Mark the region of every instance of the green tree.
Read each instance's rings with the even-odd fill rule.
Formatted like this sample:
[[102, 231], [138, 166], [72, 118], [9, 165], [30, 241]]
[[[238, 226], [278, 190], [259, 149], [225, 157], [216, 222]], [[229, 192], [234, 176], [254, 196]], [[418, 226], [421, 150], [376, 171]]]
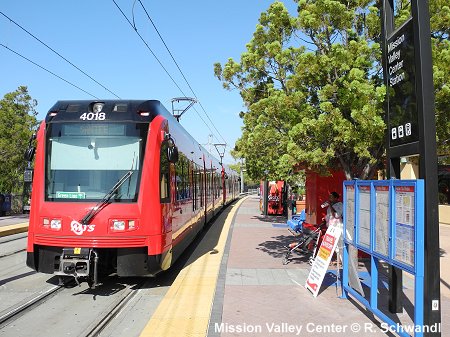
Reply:
[[19, 192], [22, 186], [19, 182], [23, 182], [23, 173], [26, 166], [26, 162], [24, 156], [29, 140], [37, 125], [36, 112], [35, 108], [37, 104], [35, 100], [30, 97], [26, 86], [20, 86], [16, 91], [5, 94], [0, 103], [0, 191], [5, 192]]
[[431, 30], [432, 34], [433, 70], [433, 75], [435, 90], [436, 130], [437, 128], [438, 153], [449, 155], [450, 153], [450, 74], [450, 0], [435, 0], [430, 2]]
[[229, 167], [240, 175], [241, 174], [241, 170], [243, 170], [243, 175], [244, 185], [248, 187], [249, 186], [259, 186], [260, 181], [251, 179], [247, 172], [246, 167], [245, 169], [245, 164], [237, 163], [233, 164], [230, 164]]
[[[246, 159], [248, 172], [252, 177], [289, 178], [293, 166], [299, 163], [317, 171], [325, 171], [330, 167], [343, 169], [349, 179], [355, 177], [366, 179], [371, 177], [383, 161], [385, 137], [384, 109], [385, 89], [382, 80], [380, 37], [380, 15], [378, 2], [367, 0], [298, 0], [298, 16], [292, 17], [282, 2], [275, 2], [261, 15], [252, 40], [248, 43], [239, 63], [230, 58], [223, 66], [217, 62], [214, 67], [215, 74], [223, 83], [226, 89], [238, 89], [249, 111], [243, 114], [244, 123], [243, 134], [235, 146], [239, 156]], [[434, 0], [431, 7], [436, 9], [436, 15], [443, 11], [438, 5], [434, 6], [440, 0]], [[447, 28], [445, 19], [441, 26]]]

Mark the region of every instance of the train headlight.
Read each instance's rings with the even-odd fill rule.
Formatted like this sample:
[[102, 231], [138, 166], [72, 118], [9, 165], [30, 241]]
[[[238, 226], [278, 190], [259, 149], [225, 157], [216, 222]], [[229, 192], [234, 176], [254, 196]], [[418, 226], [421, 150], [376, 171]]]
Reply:
[[137, 220], [123, 219], [113, 219], [109, 221], [110, 225], [110, 231], [113, 232], [118, 232], [133, 231], [138, 229], [138, 222]]
[[113, 220], [112, 229], [115, 231], [124, 231], [125, 229], [125, 221], [123, 220]]
[[94, 103], [92, 109], [94, 113], [98, 113], [102, 112], [102, 111], [104, 104], [105, 103]]
[[128, 224], [128, 228], [129, 230], [133, 230], [136, 229], [135, 221], [133, 220], [129, 220]]

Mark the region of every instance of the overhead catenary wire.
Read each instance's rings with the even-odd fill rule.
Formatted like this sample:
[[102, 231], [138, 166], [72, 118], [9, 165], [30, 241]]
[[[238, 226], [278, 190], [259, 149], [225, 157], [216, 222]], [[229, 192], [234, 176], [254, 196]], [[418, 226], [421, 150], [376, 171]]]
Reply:
[[[187, 96], [175, 80], [164, 66], [145, 40], [142, 36], [138, 31], [134, 23], [132, 23], [115, 0], [112, 0], [113, 2], [124, 17], [144, 44], [145, 44], [147, 48], [156, 60], [175, 85], [180, 91], [184, 96]], [[209, 126], [196, 110], [194, 109], [199, 117], [208, 128], [211, 132], [213, 132]]]
[[44, 67], [40, 65], [28, 58], [16, 51], [1, 43], [0, 42], [0, 46], [1, 46], [20, 57], [24, 59], [47, 72], [63, 81], [74, 87], [87, 94], [95, 98], [95, 99], [99, 99], [98, 97], [92, 94], [78, 86], [60, 76], [56, 74]]
[[[0, 10], [0, 14], [36, 40], [73, 67], [89, 78], [100, 86], [107, 91], [119, 99], [121, 99], [120, 97], [95, 79], [58, 52], [21, 25]], [[99, 99], [98, 97], [69, 81], [37, 63], [25, 56], [3, 44], [0, 44], [1, 46], [20, 57], [65, 82], [83, 92], [95, 98], [95, 99]], [[128, 19], [121, 9], [114, 0], [113, 0], [117, 7], [128, 22], [134, 29], [149, 50], [157, 60], [162, 68], [166, 71], [167, 74], [178, 88], [185, 97], [186, 95], [170, 74], [161, 62], [153, 52], [149, 46], [143, 38], [139, 33], [136, 28]], [[200, 115], [197, 110], [196, 112], [199, 117], [208, 128], [212, 132], [213, 132], [206, 122]]]
[[[186, 83], [202, 109], [204, 113], [215, 130], [225, 143], [227, 143], [223, 136], [221, 134], [216, 127], [206, 110], [201, 103], [189, 82], [180, 67], [166, 43], [149, 14], [147, 10], [143, 4], [141, 0], [138, 0], [145, 13], [146, 14], [148, 19], [157, 33], [162, 42], [173, 61], [178, 69], [183, 78]], [[200, 118], [202, 117], [198, 114], [198, 111], [194, 108], [195, 112], [196, 111]], [[136, 31], [137, 31], [136, 27], [134, 27]], [[211, 129], [209, 130], [214, 133]], [[207, 124], [208, 128], [210, 127]]]
[[137, 30], [135, 26], [133, 24], [128, 18], [121, 8], [117, 3], [115, 0], [112, 0], [113, 2], [116, 6], [123, 16], [127, 21], [141, 40], [143, 42], [162, 68], [176, 86], [180, 91], [182, 94], [186, 96], [186, 95], [174, 79], [170, 74], [156, 55], [142, 36]]
[[76, 69], [93, 81], [107, 91], [119, 99], [121, 98], [105, 86], [88, 74], [73, 63], [58, 52], [40, 39], [33, 34], [11, 18], [1, 11], [0, 12], [1, 16], [2, 15], [22, 30], [39, 42], [69, 64]]

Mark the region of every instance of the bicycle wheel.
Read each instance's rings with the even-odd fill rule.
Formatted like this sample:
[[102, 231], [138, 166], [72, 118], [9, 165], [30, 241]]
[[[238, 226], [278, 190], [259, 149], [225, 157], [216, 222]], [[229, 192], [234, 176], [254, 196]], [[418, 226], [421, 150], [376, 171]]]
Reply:
[[290, 258], [289, 258], [291, 253], [289, 250], [284, 256], [282, 260], [282, 264], [285, 265], [286, 265], [290, 262]]

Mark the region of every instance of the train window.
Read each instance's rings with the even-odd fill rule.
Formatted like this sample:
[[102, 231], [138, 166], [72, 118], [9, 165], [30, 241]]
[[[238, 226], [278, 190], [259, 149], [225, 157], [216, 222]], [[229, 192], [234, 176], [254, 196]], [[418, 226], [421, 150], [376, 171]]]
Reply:
[[192, 173], [192, 165], [190, 161], [186, 158], [186, 168], [187, 168], [185, 177], [186, 179], [186, 188], [187, 198], [191, 199], [192, 197], [192, 181], [191, 177]]
[[160, 198], [162, 203], [166, 203], [170, 202], [170, 164], [168, 158], [168, 145], [164, 141], [161, 146], [160, 157]]
[[200, 182], [199, 183], [199, 189], [200, 203], [200, 207], [203, 207], [204, 205], [205, 181], [205, 176], [204, 172], [202, 168], [200, 168], [199, 171]]
[[218, 173], [216, 173], [216, 179], [215, 177], [216, 185], [216, 195], [217, 193], [216, 197], [219, 198], [221, 195], [221, 190], [222, 186], [221, 183], [220, 174]]
[[195, 165], [192, 161], [191, 168], [192, 168], [190, 172], [191, 180], [192, 194], [193, 204], [193, 211], [197, 209], [197, 195], [196, 190], [195, 169]]
[[214, 200], [216, 196], [215, 179], [215, 175], [213, 170], [211, 170], [211, 191], [212, 199]]
[[215, 200], [217, 197], [217, 192], [216, 179], [216, 175], [214, 171], [212, 171], [211, 180], [212, 178], [212, 191], [213, 199]]
[[182, 155], [179, 158], [179, 159], [175, 165], [175, 169], [176, 179], [175, 178], [176, 185], [175, 190], [176, 188], [176, 198], [177, 200], [182, 199], [182, 181], [183, 167], [183, 163], [184, 159]]
[[115, 184], [131, 172], [131, 174], [116, 191], [111, 202], [137, 202], [141, 171], [148, 129], [148, 124], [122, 123], [103, 123], [94, 125], [89, 123], [50, 123], [47, 128], [45, 190], [45, 201], [93, 201], [103, 199]]
[[176, 164], [176, 189], [177, 193], [176, 197], [178, 201], [179, 200], [190, 198], [189, 174], [189, 161], [184, 155], [180, 154], [179, 160]]
[[202, 177], [202, 171], [199, 165], [194, 164], [193, 175], [193, 180], [194, 184], [193, 188], [194, 194], [193, 198], [194, 200], [194, 210], [198, 209], [198, 208], [203, 206], [202, 197], [202, 180], [201, 175]]
[[205, 173], [205, 186], [206, 204], [208, 205], [210, 201], [210, 197], [211, 193], [210, 194], [211, 188], [211, 183], [210, 185], [211, 180], [210, 177], [211, 173], [208, 169]]
[[185, 199], [189, 198], [189, 163], [187, 159], [185, 158], [183, 165], [183, 172], [182, 181], [183, 185], [182, 192], [182, 197]]

